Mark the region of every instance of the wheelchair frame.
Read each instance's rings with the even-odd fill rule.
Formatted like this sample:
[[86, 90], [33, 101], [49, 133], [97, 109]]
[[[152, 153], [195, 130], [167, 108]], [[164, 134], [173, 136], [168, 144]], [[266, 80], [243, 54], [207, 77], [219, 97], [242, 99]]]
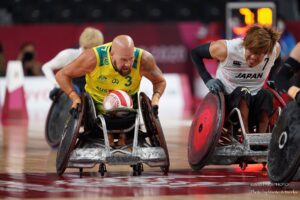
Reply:
[[[138, 94], [138, 108], [136, 109], [121, 108], [111, 112], [126, 112], [135, 114], [134, 124], [127, 128], [122, 130], [114, 129], [108, 130], [106, 119], [104, 114], [99, 114], [97, 117], [95, 108], [91, 98], [87, 93], [83, 94], [88, 101], [85, 105], [89, 104], [90, 108], [84, 113], [95, 123], [98, 128], [102, 130], [104, 142], [100, 142], [84, 143], [79, 139], [69, 156], [67, 164], [64, 168], [79, 168], [81, 175], [84, 168], [91, 168], [98, 164], [99, 164], [99, 171], [103, 177], [106, 171], [106, 164], [115, 165], [130, 165], [133, 169], [133, 175], [141, 175], [143, 168], [143, 162], [151, 167], [160, 167], [163, 172], [167, 174], [169, 170], [169, 158], [168, 151], [160, 124], [158, 117], [154, 123], [157, 129], [156, 133], [150, 133], [147, 129], [145, 134], [149, 137], [157, 138], [158, 145], [148, 144], [145, 137], [142, 145], [139, 137], [142, 134], [141, 129], [142, 126], [141, 119], [143, 117], [141, 101], [145, 101], [148, 106], [151, 106], [151, 100], [143, 93]], [[126, 145], [120, 148], [113, 149], [109, 143], [108, 133], [118, 133], [123, 132], [127, 133], [133, 130], [134, 131], [132, 144]], [[58, 170], [58, 175], [62, 175], [65, 170]], [[83, 119], [84, 125], [88, 123], [87, 119]], [[153, 115], [152, 111], [148, 110], [149, 114]], [[143, 122], [147, 124], [152, 122]], [[109, 110], [106, 114], [110, 114]], [[92, 111], [92, 113], [86, 113]], [[60, 145], [62, 145], [62, 141]]]
[[[268, 150], [267, 146], [269, 145], [272, 133], [246, 133], [245, 128], [240, 110], [238, 108], [234, 108], [227, 117], [227, 120], [223, 123], [221, 131], [219, 137], [215, 138], [220, 138], [216, 145], [210, 148], [214, 148], [213, 152], [209, 157], [209, 159], [204, 159], [197, 164], [190, 164], [194, 170], [198, 170], [207, 165], [213, 164], [214, 165], [223, 165], [238, 164], [242, 170], [245, 170], [248, 164], [253, 163], [262, 163], [265, 168], [267, 161]], [[274, 89], [269, 90], [274, 94], [274, 98], [277, 99], [281, 106], [285, 106], [284, 102]], [[236, 136], [238, 134], [234, 128], [234, 127], [239, 125], [238, 130], [239, 128], [241, 133], [241, 137], [239, 140]], [[229, 118], [236, 113], [238, 117], [238, 122], [234, 122]], [[261, 146], [263, 149], [255, 150], [251, 149], [252, 146]], [[230, 126], [229, 130], [224, 127], [225, 122], [229, 122]], [[221, 144], [221, 139], [227, 140], [227, 144]], [[281, 112], [281, 107], [278, 107], [279, 116]], [[223, 95], [221, 92], [215, 95]]]

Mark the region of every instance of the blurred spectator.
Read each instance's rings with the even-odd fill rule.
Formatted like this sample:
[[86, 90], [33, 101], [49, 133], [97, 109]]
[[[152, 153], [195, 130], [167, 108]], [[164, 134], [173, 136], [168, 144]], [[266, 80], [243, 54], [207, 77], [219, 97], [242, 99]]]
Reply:
[[21, 46], [20, 51], [18, 57], [18, 61], [19, 59], [22, 63], [25, 77], [26, 76], [37, 76], [42, 75], [41, 68], [41, 63], [36, 60], [36, 52], [34, 44], [30, 42], [26, 42]]
[[289, 55], [289, 54], [296, 44], [296, 40], [292, 33], [287, 30], [284, 19], [280, 16], [279, 16], [277, 20], [277, 29], [282, 32], [282, 34], [279, 42], [281, 46], [281, 57], [284, 61]]
[[0, 42], [0, 76], [5, 76], [6, 72], [6, 68], [4, 54], [4, 50], [2, 45]]

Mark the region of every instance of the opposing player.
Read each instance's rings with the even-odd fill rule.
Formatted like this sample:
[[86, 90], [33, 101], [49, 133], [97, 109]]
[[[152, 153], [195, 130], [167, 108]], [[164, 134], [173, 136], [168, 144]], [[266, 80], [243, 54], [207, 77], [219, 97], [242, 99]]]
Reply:
[[[87, 27], [81, 34], [79, 40], [80, 48], [76, 49], [67, 49], [63, 50], [56, 55], [53, 59], [43, 65], [42, 69], [45, 75], [54, 85], [54, 89], [50, 91], [50, 99], [54, 100], [51, 106], [47, 117], [45, 133], [48, 144], [52, 147], [56, 147], [59, 143], [62, 135], [65, 122], [69, 114], [71, 103], [67, 96], [62, 93], [55, 79], [54, 71], [62, 68], [74, 60], [86, 49], [103, 44], [103, 36], [101, 32], [97, 29], [91, 27]], [[77, 93], [81, 93], [84, 89], [85, 81], [85, 77], [83, 76], [72, 80], [72, 82]]]
[[[60, 69], [74, 60], [86, 49], [87, 49], [100, 45], [102, 45], [104, 40], [103, 35], [101, 31], [95, 28], [91, 27], [88, 27], [84, 29], [79, 38], [79, 48], [71, 48], [65, 49], [61, 51], [52, 59], [46, 63], [42, 66], [42, 70], [47, 79], [53, 83], [55, 87], [50, 94], [50, 98], [52, 98], [53, 99], [59, 90], [58, 87], [59, 87], [57, 81], [56, 83], [54, 71], [56, 71]], [[72, 80], [75, 85], [76, 89], [76, 91], [80, 92], [83, 91], [85, 83], [85, 79], [84, 77], [80, 77]]]
[[269, 146], [268, 159], [268, 174], [271, 181], [278, 183], [288, 183], [293, 179], [299, 168], [300, 152], [299, 144], [300, 140], [299, 134], [300, 122], [300, 90], [299, 86], [300, 58], [300, 42], [291, 51], [288, 58], [275, 74], [275, 85], [277, 89], [283, 92], [287, 92], [289, 96], [294, 100], [289, 102], [288, 102], [286, 106], [282, 111], [272, 131], [272, 135]]
[[[273, 28], [257, 26], [256, 25], [249, 28], [244, 38], [228, 40], [220, 40], [198, 46], [193, 49], [191, 53], [192, 59], [197, 68], [199, 73], [209, 90], [214, 93], [221, 92], [225, 92], [226, 112], [230, 111], [235, 107], [240, 109], [247, 134], [255, 124], [258, 132], [263, 133], [267, 131], [270, 116], [273, 110], [272, 105], [272, 94], [267, 90], [262, 88], [272, 67], [276, 62], [276, 58], [279, 58], [280, 52], [280, 46], [278, 42], [281, 34]], [[204, 58], [219, 60], [219, 64], [215, 79], [207, 71], [203, 62]]]
[[120, 35], [115, 37], [112, 42], [84, 51], [76, 60], [57, 72], [56, 79], [62, 89], [69, 97], [72, 101], [72, 108], [75, 109], [81, 104], [81, 100], [75, 90], [71, 82], [73, 78], [85, 75], [86, 80], [85, 91], [90, 94], [94, 102], [97, 112], [103, 112], [103, 101], [106, 95], [112, 90], [122, 90], [126, 92], [131, 96], [136, 96], [139, 89], [142, 76], [146, 77], [152, 82], [153, 86], [152, 104], [153, 110], [157, 116], [159, 100], [163, 94], [166, 86], [166, 81], [161, 71], [157, 65], [152, 55], [148, 52], [139, 48], [135, 48], [134, 43], [131, 37], [127, 35]]

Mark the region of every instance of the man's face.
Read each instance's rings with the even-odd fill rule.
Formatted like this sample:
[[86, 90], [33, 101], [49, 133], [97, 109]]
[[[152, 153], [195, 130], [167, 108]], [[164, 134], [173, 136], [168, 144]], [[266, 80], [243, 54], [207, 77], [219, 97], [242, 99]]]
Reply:
[[263, 59], [266, 54], [259, 54], [255, 52], [253, 52], [248, 49], [246, 49], [245, 53], [245, 57], [246, 63], [250, 66], [248, 67], [253, 67], [257, 66], [260, 62], [262, 62]]
[[130, 74], [131, 70], [134, 60], [134, 52], [129, 51], [125, 52], [120, 51], [111, 54], [111, 58], [113, 65], [115, 69], [119, 74], [123, 76], [128, 76], [126, 75]]

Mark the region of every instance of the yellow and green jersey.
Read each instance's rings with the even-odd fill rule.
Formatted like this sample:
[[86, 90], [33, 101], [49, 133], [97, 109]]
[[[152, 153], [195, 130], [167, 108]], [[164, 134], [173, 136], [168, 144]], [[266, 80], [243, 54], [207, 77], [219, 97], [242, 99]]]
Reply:
[[140, 65], [142, 53], [143, 49], [135, 48], [134, 55], [134, 62], [131, 71], [129, 75], [125, 76], [120, 75], [114, 68], [111, 61], [110, 56], [110, 50], [112, 43], [108, 43], [103, 45], [92, 48], [95, 54], [97, 59], [97, 63], [95, 69], [89, 73], [85, 75], [86, 83], [85, 88], [86, 92], [90, 94], [94, 101], [98, 111], [102, 109], [102, 104], [105, 97], [110, 91], [115, 90], [122, 90], [126, 92], [130, 95], [133, 95], [138, 92], [140, 85], [141, 78], [140, 71]]

